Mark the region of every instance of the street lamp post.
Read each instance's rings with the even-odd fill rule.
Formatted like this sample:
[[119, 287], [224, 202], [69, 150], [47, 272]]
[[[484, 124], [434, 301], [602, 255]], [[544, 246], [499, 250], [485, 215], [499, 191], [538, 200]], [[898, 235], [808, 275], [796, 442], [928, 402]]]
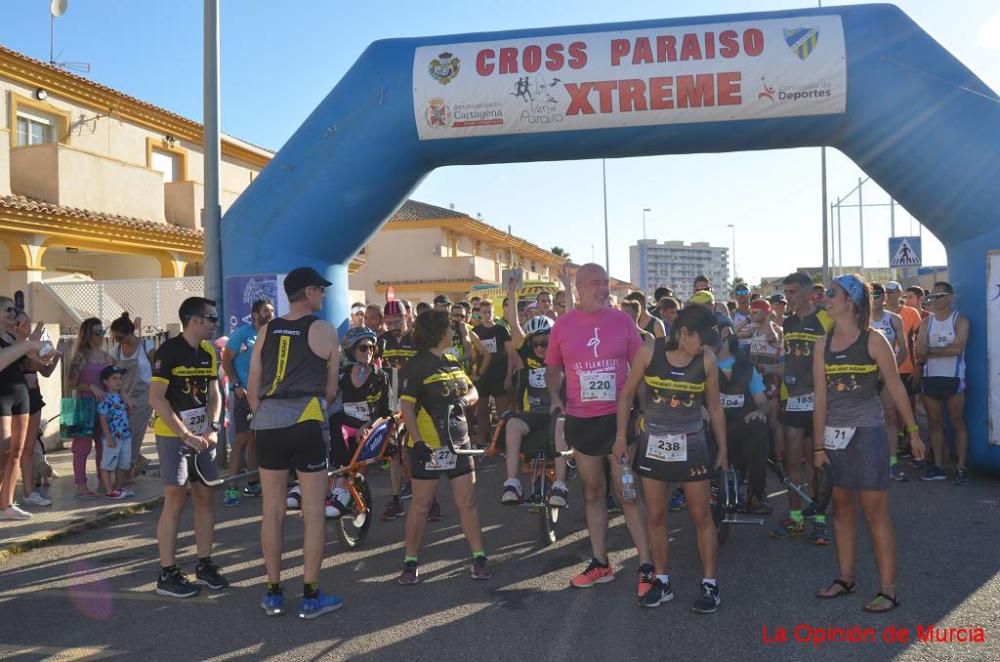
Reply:
[[643, 239], [645, 240], [647, 239], [646, 226], [646, 213], [652, 210], [649, 208], [642, 208], [642, 217]]

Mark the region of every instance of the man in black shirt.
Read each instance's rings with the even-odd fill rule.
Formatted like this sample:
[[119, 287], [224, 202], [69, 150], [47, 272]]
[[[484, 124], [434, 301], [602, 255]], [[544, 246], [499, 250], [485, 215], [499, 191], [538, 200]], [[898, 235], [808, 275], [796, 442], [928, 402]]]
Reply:
[[487, 299], [480, 302], [479, 309], [482, 323], [474, 328], [474, 332], [479, 338], [484, 351], [490, 355], [485, 372], [480, 373], [476, 384], [480, 397], [476, 409], [480, 445], [484, 447], [489, 444], [490, 432], [490, 397], [493, 397], [498, 412], [502, 412], [510, 408], [508, 393], [511, 388], [514, 349], [511, 335], [505, 327], [496, 323], [492, 301]]
[[[154, 428], [164, 489], [164, 499], [157, 530], [161, 568], [156, 589], [157, 594], [182, 598], [197, 595], [200, 589], [189, 582], [175, 563], [176, 538], [180, 513], [186, 501], [189, 481], [194, 504], [194, 529], [198, 558], [195, 581], [216, 590], [226, 588], [228, 583], [211, 559], [214, 528], [213, 489], [193, 478], [189, 462], [196, 463], [201, 475], [210, 480], [217, 476], [215, 457], [221, 399], [218, 386], [218, 367], [215, 350], [209, 342], [218, 323], [215, 302], [201, 297], [190, 297], [181, 304], [178, 314], [184, 329], [181, 334], [164, 342], [156, 352], [148, 400], [156, 415]], [[192, 449], [198, 453], [193, 458], [190, 453]]]

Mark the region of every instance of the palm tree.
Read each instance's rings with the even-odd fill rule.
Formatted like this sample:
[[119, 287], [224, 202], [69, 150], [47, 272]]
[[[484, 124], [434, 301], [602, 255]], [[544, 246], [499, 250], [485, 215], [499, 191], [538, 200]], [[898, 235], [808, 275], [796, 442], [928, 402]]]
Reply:
[[559, 257], [569, 260], [571, 255], [564, 249], [558, 246], [553, 246], [550, 252]]

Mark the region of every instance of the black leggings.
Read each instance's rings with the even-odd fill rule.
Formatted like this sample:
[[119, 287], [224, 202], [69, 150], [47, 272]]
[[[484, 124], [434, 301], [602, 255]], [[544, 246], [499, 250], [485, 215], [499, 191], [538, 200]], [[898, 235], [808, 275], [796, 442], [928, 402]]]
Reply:
[[763, 497], [766, 491], [766, 477], [770, 430], [766, 420], [747, 423], [742, 415], [726, 421], [727, 435], [728, 460], [730, 464], [747, 470], [750, 496]]

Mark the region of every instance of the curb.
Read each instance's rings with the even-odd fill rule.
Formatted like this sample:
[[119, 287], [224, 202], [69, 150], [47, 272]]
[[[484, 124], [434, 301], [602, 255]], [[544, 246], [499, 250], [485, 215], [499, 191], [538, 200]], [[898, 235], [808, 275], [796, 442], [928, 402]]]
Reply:
[[7, 543], [0, 543], [0, 562], [20, 554], [40, 548], [76, 533], [95, 528], [116, 520], [138, 513], [145, 512], [160, 505], [164, 499], [163, 494], [148, 499], [103, 512], [80, 521], [75, 521], [60, 528], [44, 532]]

